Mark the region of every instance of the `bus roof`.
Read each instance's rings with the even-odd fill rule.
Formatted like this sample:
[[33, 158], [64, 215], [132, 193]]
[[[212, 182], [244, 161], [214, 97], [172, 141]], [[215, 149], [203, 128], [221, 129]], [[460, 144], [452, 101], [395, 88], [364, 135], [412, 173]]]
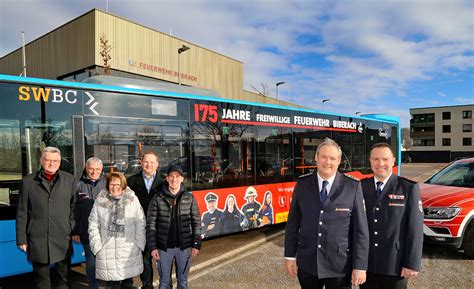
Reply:
[[111, 91], [127, 93], [134, 93], [158, 96], [165, 96], [175, 98], [184, 98], [200, 100], [215, 101], [231, 103], [282, 109], [304, 112], [315, 113], [361, 119], [374, 120], [395, 123], [399, 125], [400, 121], [398, 117], [380, 114], [374, 114], [358, 116], [337, 113], [333, 113], [309, 109], [254, 102], [220, 98], [217, 92], [212, 90], [176, 85], [170, 83], [141, 80], [108, 76], [97, 76], [89, 78], [83, 82], [73, 82], [27, 77], [23, 77], [0, 74], [0, 81], [22, 83], [47, 85], [72, 88], [97, 90], [104, 91]]

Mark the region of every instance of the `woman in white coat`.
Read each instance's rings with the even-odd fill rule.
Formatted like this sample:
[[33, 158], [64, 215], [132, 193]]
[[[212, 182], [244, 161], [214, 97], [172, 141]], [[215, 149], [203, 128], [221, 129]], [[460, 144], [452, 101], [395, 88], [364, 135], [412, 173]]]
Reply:
[[135, 194], [131, 189], [127, 187], [127, 182], [125, 177], [122, 173], [116, 172], [112, 172], [107, 179], [106, 190], [102, 190], [97, 197], [89, 217], [89, 228], [90, 244], [92, 252], [96, 255], [96, 278], [107, 281], [107, 288], [133, 288], [133, 277], [139, 275], [143, 270], [143, 261], [142, 252], [145, 247], [145, 225], [146, 221], [144, 215], [143, 210]]

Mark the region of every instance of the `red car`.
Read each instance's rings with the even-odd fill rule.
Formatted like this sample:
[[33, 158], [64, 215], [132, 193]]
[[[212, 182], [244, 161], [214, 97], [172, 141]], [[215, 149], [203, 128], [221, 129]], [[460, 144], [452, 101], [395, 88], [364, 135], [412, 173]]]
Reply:
[[463, 248], [465, 255], [470, 258], [474, 258], [474, 158], [455, 161], [434, 175], [424, 184], [420, 184], [421, 196], [423, 202], [424, 216], [424, 232], [425, 242], [440, 244], [458, 249]]

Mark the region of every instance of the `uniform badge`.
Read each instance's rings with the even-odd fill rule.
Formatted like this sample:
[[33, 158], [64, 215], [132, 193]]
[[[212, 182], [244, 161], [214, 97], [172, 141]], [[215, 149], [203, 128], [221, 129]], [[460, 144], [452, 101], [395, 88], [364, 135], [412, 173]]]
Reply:
[[403, 203], [391, 203], [391, 201], [388, 205], [390, 206], [403, 207], [406, 205]]
[[421, 213], [423, 213], [422, 201], [420, 199], [418, 202], [418, 207]]
[[338, 212], [350, 212], [350, 209], [348, 208], [335, 208], [335, 211]]
[[403, 195], [389, 194], [388, 197], [389, 199], [396, 200], [404, 200], [405, 198], [405, 196]]

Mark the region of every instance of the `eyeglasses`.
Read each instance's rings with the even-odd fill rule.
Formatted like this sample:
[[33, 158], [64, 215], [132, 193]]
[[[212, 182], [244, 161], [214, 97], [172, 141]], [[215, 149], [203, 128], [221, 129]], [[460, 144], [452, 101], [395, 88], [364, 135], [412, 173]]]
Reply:
[[110, 183], [109, 186], [110, 187], [119, 187], [122, 185], [120, 184], [114, 184]]

